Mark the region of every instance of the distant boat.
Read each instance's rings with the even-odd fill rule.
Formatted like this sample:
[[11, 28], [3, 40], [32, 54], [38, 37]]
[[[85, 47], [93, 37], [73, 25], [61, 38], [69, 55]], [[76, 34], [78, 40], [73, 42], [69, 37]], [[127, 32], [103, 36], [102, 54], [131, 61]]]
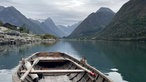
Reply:
[[22, 59], [22, 60], [19, 64], [16, 71], [12, 76], [12, 78], [13, 82], [114, 82], [109, 79], [109, 78], [99, 71], [88, 64], [86, 62], [85, 58], [81, 59], [81, 61], [78, 60], [66, 54], [58, 52], [40, 52], [32, 55], [25, 59]]

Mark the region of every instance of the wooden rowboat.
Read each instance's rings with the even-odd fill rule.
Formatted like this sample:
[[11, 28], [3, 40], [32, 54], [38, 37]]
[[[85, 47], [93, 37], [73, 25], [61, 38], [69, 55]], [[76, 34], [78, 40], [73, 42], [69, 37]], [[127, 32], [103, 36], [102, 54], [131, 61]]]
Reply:
[[99, 71], [88, 64], [87, 64], [85, 59], [83, 59], [80, 61], [66, 54], [58, 52], [40, 52], [32, 55], [25, 59], [22, 59], [22, 60], [18, 66], [16, 71], [12, 76], [13, 82], [114, 82], [109, 79], [109, 78]]

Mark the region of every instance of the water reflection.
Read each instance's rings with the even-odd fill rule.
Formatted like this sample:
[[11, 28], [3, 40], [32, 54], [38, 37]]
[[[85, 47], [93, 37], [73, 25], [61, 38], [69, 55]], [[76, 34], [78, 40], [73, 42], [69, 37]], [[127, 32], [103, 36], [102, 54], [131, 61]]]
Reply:
[[113, 65], [112, 61], [105, 55], [107, 54], [104, 54], [104, 53], [95, 41], [76, 41], [78, 42], [72, 41], [74, 42], [70, 41], [70, 43], [74, 49], [76, 49], [77, 52], [78, 50], [79, 55], [84, 56], [87, 58], [88, 62], [88, 63], [97, 68], [103, 71], [103, 72], [110, 71], [108, 70], [115, 66]]
[[[80, 54], [84, 54], [88, 58], [88, 62], [100, 70], [100, 71], [105, 72], [110, 72], [109, 75], [117, 82], [125, 82], [124, 80], [118, 81], [115, 79], [120, 79], [117, 74], [117, 72], [112, 72], [108, 69], [113, 68], [117, 68], [119, 73], [120, 73], [119, 76], [126, 80], [130, 82], [137, 82], [146, 81], [146, 75], [145, 77], [146, 69], [145, 71], [146, 65], [146, 43], [142, 42], [102, 42], [104, 41], [100, 42], [99, 41], [97, 42], [92, 41], [90, 42], [76, 42], [78, 43], [71, 42], [72, 46], [80, 52]], [[87, 49], [84, 49], [85, 48]]]
[[[146, 65], [146, 54], [145, 56], [146, 50], [146, 43], [142, 42], [118, 42], [90, 41], [61, 41], [57, 43], [52, 45], [48, 44], [36, 44], [32, 45], [14, 46], [0, 46], [0, 78], [0, 82], [10, 82], [11, 80], [11, 74], [15, 67], [18, 63], [21, 58], [22, 57], [26, 57], [32, 54], [33, 53], [43, 51], [54, 51], [63, 52], [68, 54], [79, 59], [83, 56], [85, 56], [87, 59], [89, 64], [90, 64], [106, 74], [116, 82], [137, 82], [146, 81], [146, 75], [145, 77], [146, 69], [145, 71]], [[2, 78], [4, 77], [3, 75], [7, 76], [6, 78]]]
[[12, 72], [15, 71], [15, 68], [18, 64], [22, 57], [26, 57], [32, 54], [33, 53], [41, 51], [45, 51], [46, 49], [46, 52], [48, 48], [52, 46], [53, 45], [48, 44], [50, 45], [44, 46], [44, 44], [26, 44], [28, 45], [15, 46], [13, 45], [9, 46], [11, 45], [7, 46], [0, 46], [0, 82], [12, 82]]
[[11, 45], [7, 46], [0, 46], [1, 47], [0, 60], [0, 69], [11, 69], [15, 67], [13, 66], [16, 66], [21, 58], [26, 56], [31, 55], [29, 54], [35, 52], [35, 48], [38, 46], [40, 45], [38, 45], [34, 44], [36, 45], [32, 44], [28, 44], [28, 45], [14, 46], [15, 45], [11, 46], [13, 45], [9, 46]]
[[48, 51], [49, 51], [53, 52], [52, 51], [56, 52], [60, 52], [65, 53], [78, 59], [82, 58], [81, 57], [77, 50], [74, 48], [72, 46], [69, 42], [65, 41], [61, 41], [59, 42], [53, 46], [48, 49]]

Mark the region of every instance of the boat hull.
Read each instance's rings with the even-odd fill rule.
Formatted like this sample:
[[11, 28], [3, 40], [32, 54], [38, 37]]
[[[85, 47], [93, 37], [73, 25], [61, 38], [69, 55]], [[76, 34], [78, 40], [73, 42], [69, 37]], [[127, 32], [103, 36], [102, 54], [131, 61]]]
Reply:
[[[93, 67], [88, 64], [85, 59], [83, 59], [80, 61], [64, 53], [56, 52], [40, 52], [32, 55], [25, 59], [23, 59], [17, 67], [17, 68], [16, 72], [12, 75], [13, 82], [114, 82], [102, 73]], [[30, 64], [29, 66], [25, 64], [27, 64], [28, 61]]]

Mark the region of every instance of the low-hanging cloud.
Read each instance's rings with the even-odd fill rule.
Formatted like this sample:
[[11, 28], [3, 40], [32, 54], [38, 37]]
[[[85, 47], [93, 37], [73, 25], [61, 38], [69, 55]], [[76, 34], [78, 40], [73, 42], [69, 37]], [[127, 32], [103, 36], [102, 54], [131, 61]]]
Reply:
[[82, 20], [86, 18], [90, 13], [95, 12], [101, 7], [107, 7], [111, 9], [116, 12], [119, 10], [122, 5], [128, 1], [129, 0], [0, 0], [0, 5], [5, 6], [13, 6], [18, 9], [21, 13], [25, 15], [26, 17], [34, 19], [45, 19], [49, 17], [52, 18], [57, 25], [69, 25], [77, 22]]

